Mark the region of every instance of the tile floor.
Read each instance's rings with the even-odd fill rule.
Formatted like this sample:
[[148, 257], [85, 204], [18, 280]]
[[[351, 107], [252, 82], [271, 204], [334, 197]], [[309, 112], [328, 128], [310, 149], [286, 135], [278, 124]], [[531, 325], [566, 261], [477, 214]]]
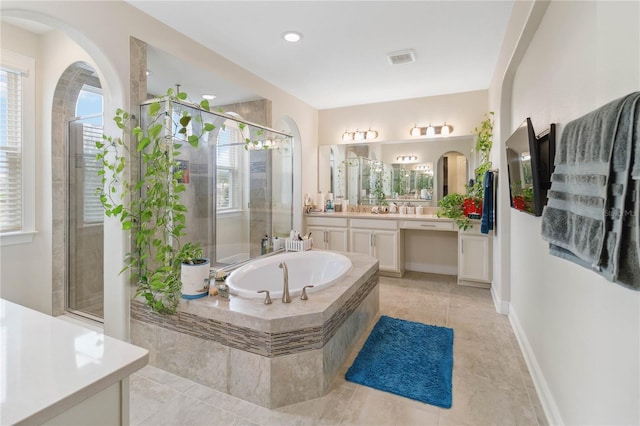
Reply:
[[546, 420], [522, 355], [507, 317], [496, 313], [488, 290], [457, 286], [454, 277], [412, 272], [407, 272], [402, 279], [381, 277], [380, 314], [425, 323], [454, 328], [454, 356], [452, 409], [443, 409], [345, 381], [344, 374], [355, 358], [364, 340], [345, 363], [342, 375], [338, 376], [329, 393], [320, 398], [272, 410], [267, 409], [219, 392], [151, 366], [147, 366], [132, 376], [130, 382], [130, 425], [403, 425], [547, 425]]

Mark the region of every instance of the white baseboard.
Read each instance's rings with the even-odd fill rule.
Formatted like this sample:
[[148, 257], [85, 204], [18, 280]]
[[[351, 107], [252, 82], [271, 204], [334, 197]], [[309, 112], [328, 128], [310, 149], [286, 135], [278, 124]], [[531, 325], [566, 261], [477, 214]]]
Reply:
[[491, 289], [491, 295], [497, 312], [501, 314], [508, 315], [509, 313], [509, 309], [510, 305], [509, 302], [500, 300], [499, 301], [498, 297], [495, 292], [495, 288], [492, 284]]
[[457, 276], [458, 270], [457, 266], [436, 265], [410, 262], [405, 262], [405, 269], [409, 271], [421, 272], [437, 274]]
[[553, 397], [539, 365], [518, 318], [513, 306], [510, 306], [508, 316], [522, 352], [533, 381], [537, 393], [549, 425], [564, 425], [564, 424], [557, 405]]

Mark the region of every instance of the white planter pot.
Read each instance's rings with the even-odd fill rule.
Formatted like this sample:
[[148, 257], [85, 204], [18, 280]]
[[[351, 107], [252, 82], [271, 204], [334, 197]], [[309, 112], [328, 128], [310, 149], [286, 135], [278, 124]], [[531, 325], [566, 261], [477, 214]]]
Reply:
[[181, 281], [182, 285], [181, 292], [183, 299], [194, 299], [206, 296], [208, 294], [209, 280], [210, 263], [209, 259], [203, 259], [207, 262], [199, 264], [181, 264]]

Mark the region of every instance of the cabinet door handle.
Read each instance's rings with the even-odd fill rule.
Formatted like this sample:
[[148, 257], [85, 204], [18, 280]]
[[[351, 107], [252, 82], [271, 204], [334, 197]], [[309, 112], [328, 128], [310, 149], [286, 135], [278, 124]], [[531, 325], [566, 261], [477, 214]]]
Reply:
[[432, 224], [422, 224], [419, 226], [424, 227], [436, 227], [436, 225]]
[[329, 234], [327, 230], [325, 230], [324, 233], [324, 242], [327, 243], [329, 242]]

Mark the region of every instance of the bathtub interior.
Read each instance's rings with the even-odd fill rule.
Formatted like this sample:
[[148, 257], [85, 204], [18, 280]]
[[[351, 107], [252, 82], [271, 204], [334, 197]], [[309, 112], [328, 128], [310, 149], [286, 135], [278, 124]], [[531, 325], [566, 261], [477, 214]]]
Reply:
[[306, 291], [311, 292], [318, 291], [329, 286], [349, 271], [352, 266], [350, 259], [337, 253], [316, 251], [286, 253], [256, 260], [232, 272], [226, 282], [229, 286], [232, 293], [242, 297], [263, 298], [264, 294], [258, 294], [258, 290], [268, 290], [272, 297], [278, 297], [282, 295], [284, 277], [283, 270], [279, 266], [281, 262], [285, 261], [288, 271], [289, 292], [293, 296], [299, 294], [304, 286], [313, 285], [314, 287]]

